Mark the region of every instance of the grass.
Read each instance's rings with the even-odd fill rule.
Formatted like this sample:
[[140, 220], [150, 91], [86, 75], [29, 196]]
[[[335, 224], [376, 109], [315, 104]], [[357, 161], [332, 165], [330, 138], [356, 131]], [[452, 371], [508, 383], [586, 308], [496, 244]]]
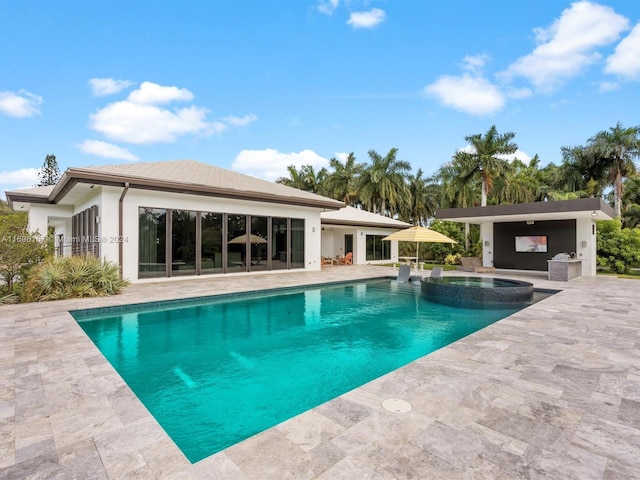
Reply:
[[611, 276], [615, 276], [622, 279], [629, 279], [640, 280], [640, 269], [633, 269], [627, 274], [617, 274], [610, 269], [607, 269], [599, 267], [597, 273], [598, 275]]

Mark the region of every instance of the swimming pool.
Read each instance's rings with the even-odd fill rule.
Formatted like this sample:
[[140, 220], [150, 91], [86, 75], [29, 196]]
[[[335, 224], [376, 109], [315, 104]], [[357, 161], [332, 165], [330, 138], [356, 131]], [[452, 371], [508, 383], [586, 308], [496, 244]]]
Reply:
[[228, 296], [70, 312], [83, 329], [191, 462], [197, 461], [348, 391], [480, 329], [517, 310], [470, 310], [432, 303], [422, 297], [420, 290], [408, 284], [398, 284], [386, 279]]

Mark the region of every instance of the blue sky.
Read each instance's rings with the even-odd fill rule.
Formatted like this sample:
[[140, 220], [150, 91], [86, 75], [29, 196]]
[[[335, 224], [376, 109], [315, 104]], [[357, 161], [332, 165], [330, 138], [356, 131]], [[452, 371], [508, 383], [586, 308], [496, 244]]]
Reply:
[[33, 186], [46, 154], [56, 154], [60, 168], [146, 161], [193, 159], [272, 180], [284, 174], [287, 164], [325, 166], [330, 158], [353, 152], [360, 161], [367, 162], [370, 148], [384, 154], [396, 146], [399, 158], [431, 175], [465, 145], [464, 136], [485, 132], [495, 123], [499, 132], [515, 132], [522, 160], [538, 154], [543, 164], [561, 162], [560, 146], [584, 144], [589, 137], [620, 122], [626, 126], [640, 125], [640, 4], [637, 0], [585, 1], [533, 0], [453, 1], [368, 0], [68, 1], [0, 1], [0, 192]]

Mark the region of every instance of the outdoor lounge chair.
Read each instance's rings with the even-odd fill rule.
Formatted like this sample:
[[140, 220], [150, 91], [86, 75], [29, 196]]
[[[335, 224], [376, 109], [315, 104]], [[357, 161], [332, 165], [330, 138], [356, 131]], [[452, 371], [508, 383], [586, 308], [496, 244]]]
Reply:
[[405, 283], [409, 281], [410, 277], [411, 269], [409, 265], [400, 265], [399, 270], [398, 277], [397, 275], [396, 281], [399, 283]]
[[442, 267], [435, 267], [431, 269], [430, 277], [432, 277], [437, 278], [442, 277], [442, 271], [443, 271]]
[[345, 256], [340, 258], [339, 263], [339, 264], [344, 265], [352, 265], [353, 263], [353, 254], [352, 252], [348, 252]]
[[494, 267], [485, 267], [483, 266], [479, 257], [462, 257], [460, 260], [462, 265], [457, 267], [458, 270], [463, 271], [478, 273], [487, 273], [496, 271]]

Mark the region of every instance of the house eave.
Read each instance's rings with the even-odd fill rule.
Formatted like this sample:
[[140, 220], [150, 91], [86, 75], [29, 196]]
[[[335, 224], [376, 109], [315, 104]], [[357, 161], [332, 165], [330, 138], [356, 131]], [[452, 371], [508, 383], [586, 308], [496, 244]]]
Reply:
[[330, 210], [338, 210], [344, 206], [344, 202], [328, 199], [310, 199], [291, 197], [263, 192], [245, 191], [204, 185], [180, 183], [160, 180], [121, 176], [74, 168], [69, 168], [63, 175], [61, 179], [51, 193], [47, 203], [59, 203], [78, 183], [123, 187], [128, 183], [130, 189], [135, 189], [227, 198], [234, 199], [300, 206]]

